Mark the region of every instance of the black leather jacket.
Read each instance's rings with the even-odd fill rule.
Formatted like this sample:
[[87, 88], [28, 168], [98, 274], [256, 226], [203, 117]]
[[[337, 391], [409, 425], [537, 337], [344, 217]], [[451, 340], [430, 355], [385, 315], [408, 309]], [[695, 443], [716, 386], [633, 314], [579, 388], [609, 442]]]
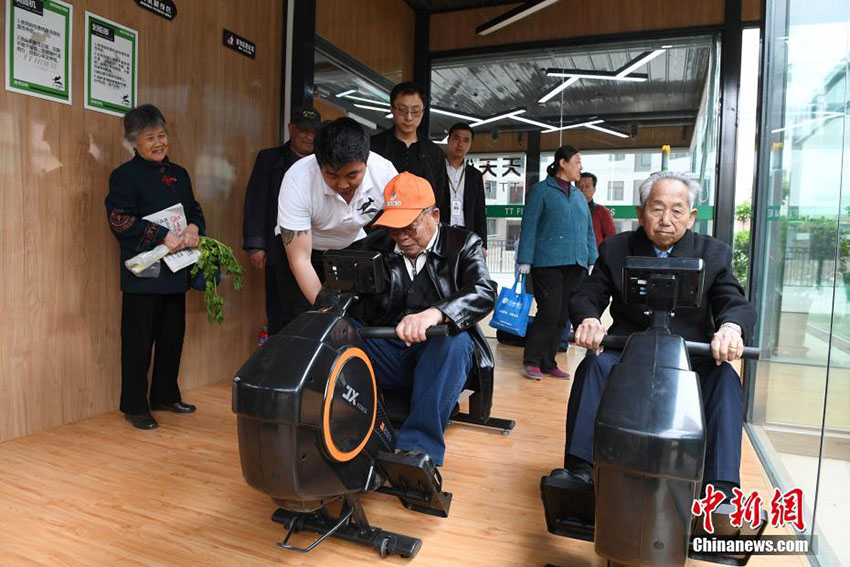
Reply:
[[[427, 254], [426, 269], [442, 300], [434, 305], [446, 315], [449, 326], [453, 333], [469, 331], [475, 347], [475, 358], [479, 384], [485, 388], [493, 388], [493, 355], [484, 335], [477, 323], [494, 309], [497, 293], [497, 283], [491, 280], [482, 251], [482, 241], [476, 234], [465, 229], [447, 226], [441, 223], [438, 228], [439, 235], [431, 252]], [[370, 234], [364, 241], [363, 249], [381, 252], [384, 260], [387, 280], [384, 293], [373, 296], [364, 296], [351, 310], [352, 315], [367, 325], [390, 325], [395, 323], [389, 320], [393, 313], [398, 313], [404, 301], [404, 259], [394, 252], [395, 243], [386, 229], [379, 229]]]

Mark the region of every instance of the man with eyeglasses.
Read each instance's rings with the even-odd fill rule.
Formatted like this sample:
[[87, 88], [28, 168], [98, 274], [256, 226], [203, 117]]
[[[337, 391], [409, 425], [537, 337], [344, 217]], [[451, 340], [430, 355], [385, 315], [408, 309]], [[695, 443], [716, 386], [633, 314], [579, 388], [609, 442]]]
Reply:
[[372, 222], [384, 206], [383, 190], [386, 185], [398, 173], [389, 161], [369, 150], [369, 138], [367, 132], [354, 120], [344, 116], [322, 127], [314, 139], [314, 154], [301, 159], [287, 171], [282, 181], [278, 204], [278, 225], [293, 280], [293, 289], [299, 289], [302, 297], [294, 298], [290, 311], [293, 319], [307, 310], [315, 302], [323, 281], [322, 253], [329, 249], [343, 249], [366, 237], [363, 227]]
[[[450, 416], [470, 372], [476, 372], [484, 380], [491, 379], [493, 368], [492, 353], [477, 323], [494, 308], [497, 286], [491, 279], [482, 252], [482, 241], [476, 234], [465, 229], [441, 224], [432, 189], [426, 180], [408, 173], [400, 173], [384, 189], [385, 210], [373, 225], [384, 228], [373, 232], [364, 240], [363, 249], [381, 252], [384, 262], [386, 278], [385, 293], [364, 297], [352, 308], [352, 315], [366, 325], [395, 326], [397, 339], [368, 339], [365, 346], [382, 390], [401, 390], [410, 394], [411, 410], [398, 435], [397, 450], [426, 453], [438, 465], [442, 465], [445, 449], [443, 434]], [[451, 336], [426, 338], [425, 329], [437, 324], [448, 324]]]
[[408, 172], [426, 179], [432, 187], [443, 222], [449, 223], [451, 216], [448, 179], [445, 167], [445, 154], [436, 144], [428, 139], [427, 134], [420, 136], [418, 130], [427, 106], [423, 90], [417, 85], [411, 82], [403, 82], [396, 85], [389, 94], [394, 127], [371, 137], [371, 150], [390, 160], [399, 172]]

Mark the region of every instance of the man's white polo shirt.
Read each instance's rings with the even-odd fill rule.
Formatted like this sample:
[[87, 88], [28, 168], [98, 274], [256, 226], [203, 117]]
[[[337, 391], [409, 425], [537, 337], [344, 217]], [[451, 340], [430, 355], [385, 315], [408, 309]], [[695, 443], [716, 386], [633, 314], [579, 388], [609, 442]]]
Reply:
[[367, 170], [360, 186], [349, 204], [325, 183], [314, 155], [307, 156], [296, 162], [286, 173], [282, 181], [278, 204], [278, 219], [277, 234], [283, 229], [298, 231], [310, 230], [312, 235], [312, 247], [317, 250], [341, 249], [366, 236], [362, 227], [369, 223], [384, 207], [383, 191], [385, 186], [398, 173], [391, 162], [371, 151], [367, 160]]

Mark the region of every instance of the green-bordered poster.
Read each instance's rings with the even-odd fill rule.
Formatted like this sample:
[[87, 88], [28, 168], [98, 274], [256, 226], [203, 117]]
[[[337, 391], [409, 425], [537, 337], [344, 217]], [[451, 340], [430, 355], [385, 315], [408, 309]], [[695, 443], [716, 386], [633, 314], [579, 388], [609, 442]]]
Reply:
[[6, 0], [6, 89], [12, 91], [71, 105], [71, 46], [73, 6], [58, 0]]
[[121, 116], [136, 105], [137, 89], [138, 35], [136, 31], [86, 11], [85, 28], [85, 97], [84, 106], [88, 109]]

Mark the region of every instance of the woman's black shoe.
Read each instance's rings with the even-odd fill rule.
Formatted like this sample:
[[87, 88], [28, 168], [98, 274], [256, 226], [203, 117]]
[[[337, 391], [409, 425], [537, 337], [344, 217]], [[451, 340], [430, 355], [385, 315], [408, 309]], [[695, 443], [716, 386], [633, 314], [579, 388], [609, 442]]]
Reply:
[[170, 411], [176, 413], [192, 413], [196, 411], [196, 406], [178, 401], [170, 404], [151, 404], [151, 409], [158, 411]]
[[126, 421], [130, 422], [133, 427], [144, 430], [151, 430], [157, 428], [158, 424], [151, 414], [149, 413], [137, 414], [124, 413]]

